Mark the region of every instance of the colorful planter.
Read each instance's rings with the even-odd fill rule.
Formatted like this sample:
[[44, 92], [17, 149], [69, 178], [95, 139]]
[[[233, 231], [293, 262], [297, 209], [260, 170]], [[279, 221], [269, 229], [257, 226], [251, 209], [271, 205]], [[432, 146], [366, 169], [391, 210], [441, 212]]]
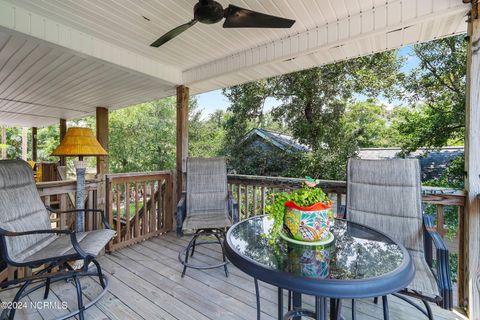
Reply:
[[297, 240], [302, 241], [319, 241], [324, 240], [330, 235], [330, 228], [332, 221], [332, 216], [331, 211], [332, 203], [326, 204], [320, 202], [308, 207], [304, 207], [298, 206], [295, 202], [289, 201], [285, 203], [286, 210], [284, 218], [284, 228], [288, 235]]

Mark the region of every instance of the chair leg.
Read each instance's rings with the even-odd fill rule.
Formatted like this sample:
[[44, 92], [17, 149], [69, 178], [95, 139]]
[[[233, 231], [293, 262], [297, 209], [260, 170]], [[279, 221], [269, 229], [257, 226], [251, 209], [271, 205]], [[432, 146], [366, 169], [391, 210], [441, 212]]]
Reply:
[[430, 320], [434, 320], [432, 311], [429, 303], [427, 303], [429, 302], [422, 299], [422, 301], [425, 306], [427, 313], [428, 319]]
[[256, 299], [257, 315], [257, 320], [260, 320], [261, 316], [260, 295], [258, 283], [258, 281], [255, 277], [254, 279], [255, 291], [256, 295]]
[[[222, 251], [222, 254], [223, 262], [226, 262], [226, 256], [224, 248], [222, 244], [220, 236], [217, 234], [215, 234], [216, 239], [217, 237], [217, 241], [218, 241]], [[227, 278], [229, 276], [227, 264], [225, 264], [224, 266], [224, 270]], [[222, 232], [222, 237], [225, 238], [225, 234], [226, 233]]]
[[288, 293], [288, 311], [291, 311], [292, 309], [292, 291], [289, 290]]
[[83, 301], [81, 284], [77, 276], [74, 276], [73, 279], [75, 284], [77, 295], [77, 299], [79, 314], [78, 313], [79, 317], [80, 320], [84, 320], [84, 308]]
[[336, 304], [335, 315], [335, 319], [337, 320], [341, 320], [342, 318], [342, 300], [340, 299], [338, 299]]
[[196, 238], [193, 242], [192, 248], [191, 252], [190, 257], [193, 257], [195, 251], [196, 245]]
[[389, 315], [388, 300], [387, 296], [383, 296], [382, 299], [383, 306], [383, 310], [384, 320], [389, 320]]
[[[26, 281], [20, 288], [17, 292], [12, 302], [12, 304], [16, 304], [22, 297], [23, 292], [25, 291], [27, 287], [31, 284], [31, 281]], [[13, 320], [17, 309], [13, 308], [9, 310], [11, 311], [10, 312], [8, 318], [9, 320]], [[2, 311], [2, 319], [4, 319], [4, 314]], [[5, 309], [4, 312], [8, 312], [8, 309]]]
[[351, 313], [352, 311], [351, 316], [352, 314], [351, 318], [352, 320], [356, 320], [356, 310], [355, 301], [356, 300], [352, 299], [352, 308]]
[[181, 275], [182, 279], [185, 275], [187, 268], [188, 261], [189, 255], [190, 250], [198, 237], [199, 237], [200, 233], [197, 231], [187, 246], [185, 253], [185, 262], [183, 270]]
[[52, 279], [48, 278], [47, 277], [46, 282], [44, 295], [44, 299], [47, 299], [49, 294], [50, 288], [51, 280]]
[[92, 261], [96, 267], [99, 280], [102, 287], [103, 288], [105, 288], [105, 283], [103, 273], [100, 265], [96, 259], [92, 259]]

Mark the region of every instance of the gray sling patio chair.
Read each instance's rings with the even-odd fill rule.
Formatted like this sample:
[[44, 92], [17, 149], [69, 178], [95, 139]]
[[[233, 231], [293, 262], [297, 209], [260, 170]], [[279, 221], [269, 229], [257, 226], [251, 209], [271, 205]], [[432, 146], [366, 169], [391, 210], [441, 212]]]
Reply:
[[[115, 234], [106, 221], [102, 210], [84, 210], [88, 212], [93, 212], [101, 215], [105, 229], [86, 232], [52, 229], [50, 219], [50, 213], [51, 209], [47, 209], [42, 202], [38, 193], [31, 168], [26, 162], [19, 160], [1, 160], [0, 165], [0, 244], [1, 258], [9, 265], [18, 267], [41, 268], [41, 270], [27, 277], [0, 283], [0, 288], [11, 288], [15, 289], [20, 285], [13, 300], [13, 304], [34, 291], [45, 288], [44, 299], [48, 298], [51, 283], [62, 280], [72, 280], [76, 287], [78, 310], [64, 316], [63, 319], [77, 315], [84, 320], [84, 310], [98, 301], [107, 290], [108, 280], [103, 274], [96, 257]], [[79, 278], [85, 276], [98, 276], [102, 289], [101, 294], [84, 306], [82, 298], [82, 290]], [[1, 315], [0, 319], [14, 319], [15, 309], [4, 309]], [[83, 268], [75, 271], [68, 262], [83, 260]], [[96, 266], [96, 271], [89, 271], [88, 267], [91, 262]], [[56, 213], [77, 213], [74, 210]]]
[[[428, 302], [433, 302], [446, 309], [452, 309], [453, 304], [448, 251], [440, 235], [434, 230], [432, 217], [422, 215], [420, 175], [420, 165], [418, 159], [370, 160], [349, 159], [347, 169], [347, 219], [379, 230], [387, 234], [396, 241], [404, 245], [409, 252], [416, 270], [415, 277], [410, 285], [395, 296], [406, 301], [414, 306], [430, 319], [434, 319]], [[432, 257], [432, 241], [436, 248], [436, 273], [433, 272]], [[406, 295], [421, 299], [425, 306], [424, 310]], [[382, 297], [384, 305], [384, 315], [388, 319], [388, 306], [387, 297]]]
[[[183, 266], [182, 277], [184, 276], [188, 267], [199, 269], [208, 269], [220, 267], [224, 267], [225, 273], [228, 277], [227, 263], [223, 249], [222, 241], [225, 235], [226, 229], [232, 225], [232, 222], [238, 221], [238, 205], [233, 199], [232, 195], [228, 192], [226, 163], [224, 158], [187, 158], [186, 187], [186, 194], [183, 195], [178, 203], [176, 215], [177, 231], [177, 236], [183, 236], [183, 229], [195, 230], [194, 235], [185, 249], [180, 252], [178, 257]], [[209, 243], [219, 243], [222, 249], [223, 260], [221, 263], [213, 265], [196, 265], [188, 262], [189, 258], [194, 255], [196, 245], [207, 244]], [[201, 236], [215, 236], [215, 241], [197, 240]]]

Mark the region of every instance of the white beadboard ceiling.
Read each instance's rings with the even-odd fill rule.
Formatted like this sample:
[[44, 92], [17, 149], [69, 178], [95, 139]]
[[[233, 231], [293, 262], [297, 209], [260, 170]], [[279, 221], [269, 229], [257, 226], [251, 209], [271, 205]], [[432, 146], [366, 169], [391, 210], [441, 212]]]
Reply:
[[457, 0], [217, 0], [224, 6], [231, 4], [267, 13], [296, 19], [297, 23], [290, 29], [223, 29], [221, 23], [213, 25], [198, 24], [160, 48], [153, 48], [148, 45], [172, 28], [190, 20], [195, 0], [0, 0], [0, 124], [32, 126], [42, 126], [58, 122], [59, 118], [77, 118], [94, 112], [96, 106], [106, 106], [112, 109], [172, 95], [176, 85], [184, 84], [190, 87], [192, 94], [203, 92], [359, 56], [465, 32], [468, 6]]

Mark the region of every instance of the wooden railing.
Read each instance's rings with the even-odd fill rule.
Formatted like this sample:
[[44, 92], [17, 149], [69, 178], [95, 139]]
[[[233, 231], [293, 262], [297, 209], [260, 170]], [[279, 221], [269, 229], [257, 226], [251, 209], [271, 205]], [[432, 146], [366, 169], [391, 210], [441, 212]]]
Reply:
[[[465, 244], [462, 236], [464, 232], [464, 219], [465, 193], [463, 190], [432, 187], [422, 187], [422, 199], [425, 209], [429, 213], [436, 215], [436, 227], [439, 234], [445, 237], [447, 233], [444, 214], [446, 210], [455, 210], [458, 218], [458, 227], [455, 233], [459, 236], [452, 240], [447, 238], [447, 245], [449, 246], [450, 252], [458, 254], [458, 266], [457, 270], [458, 296], [459, 305], [462, 305], [463, 299], [463, 295], [464, 276], [463, 271]], [[271, 203], [273, 198], [272, 194], [278, 192], [286, 191], [295, 189], [301, 186], [305, 179], [278, 177], [255, 176], [243, 175], [228, 175], [228, 179], [229, 189], [238, 203], [240, 219], [243, 219], [265, 213], [265, 207]], [[338, 181], [320, 180], [320, 186], [330, 197], [334, 202], [333, 210], [336, 215], [342, 216], [345, 211], [345, 204], [347, 190], [346, 181]]]
[[[43, 182], [37, 183], [37, 188], [44, 204], [55, 209], [62, 211], [73, 209], [73, 206], [69, 199], [69, 194], [74, 194], [76, 189], [76, 181], [55, 181], [51, 182]], [[85, 207], [91, 209], [97, 208], [99, 198], [97, 194], [97, 188], [102, 182], [98, 180], [90, 180], [86, 182], [86, 190]], [[52, 213], [50, 217], [52, 224], [52, 228], [65, 229], [71, 229], [75, 221], [75, 214], [62, 214]], [[0, 271], [0, 282], [6, 280], [11, 280], [15, 278], [20, 278], [31, 274], [32, 270], [28, 268], [19, 268], [8, 266], [6, 268], [2, 267]], [[90, 214], [87, 213], [85, 221], [85, 230], [93, 230], [100, 226], [100, 221]]]
[[113, 239], [107, 248], [108, 251], [113, 251], [138, 242], [143, 241], [149, 238], [170, 231], [173, 226], [173, 217], [175, 209], [174, 192], [174, 171], [160, 171], [158, 172], [113, 174], [106, 175], [107, 205], [107, 213], [108, 221], [117, 232], [117, 236]]

